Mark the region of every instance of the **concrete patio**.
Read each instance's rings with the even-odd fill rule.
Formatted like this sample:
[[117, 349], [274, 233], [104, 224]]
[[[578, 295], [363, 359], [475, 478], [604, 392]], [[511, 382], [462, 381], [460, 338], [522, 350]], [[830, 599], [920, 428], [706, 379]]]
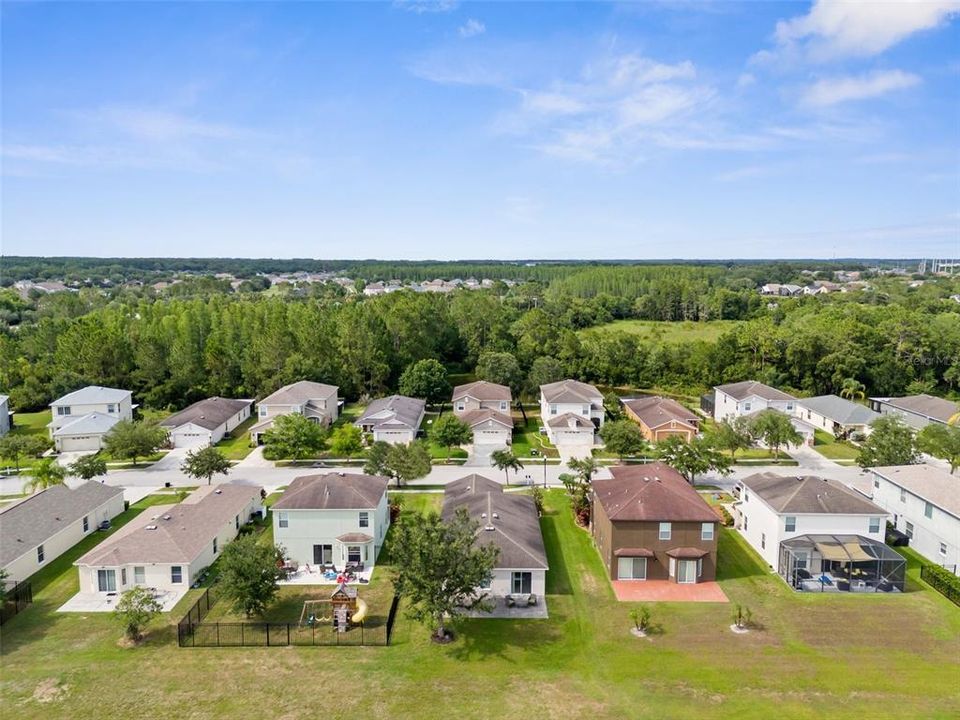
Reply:
[[[307, 566], [300, 566], [296, 572], [289, 575], [287, 579], [279, 581], [279, 585], [326, 585], [333, 586], [337, 585], [336, 578], [340, 573], [336, 573], [333, 577], [325, 577], [322, 569], [316, 566], [309, 566], [311, 570], [307, 571]], [[356, 574], [357, 579], [347, 584], [351, 585], [366, 584], [372, 579], [374, 568], [370, 567], [361, 572]], [[366, 582], [359, 582], [362, 580]]]
[[[113, 612], [122, 593], [98, 593], [78, 593], [59, 608], [57, 612]], [[187, 592], [188, 587], [174, 591], [159, 591], [154, 595], [161, 604], [163, 612], [169, 612]]]
[[520, 607], [516, 606], [511, 607], [506, 604], [506, 600], [502, 597], [491, 598], [486, 601], [494, 606], [492, 612], [485, 612], [481, 610], [467, 610], [462, 614], [466, 617], [476, 618], [511, 619], [548, 619], [548, 611], [545, 597], [539, 595], [537, 605]]
[[720, 586], [717, 582], [708, 582], [685, 584], [677, 583], [665, 580], [620, 580], [611, 582], [615, 595], [620, 602], [716, 602], [727, 603], [728, 599]]

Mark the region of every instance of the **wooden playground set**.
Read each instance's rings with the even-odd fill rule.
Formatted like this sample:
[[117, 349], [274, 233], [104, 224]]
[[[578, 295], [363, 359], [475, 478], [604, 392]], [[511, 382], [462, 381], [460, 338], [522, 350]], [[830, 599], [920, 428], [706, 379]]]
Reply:
[[357, 588], [349, 586], [345, 583], [340, 583], [328, 598], [320, 598], [305, 600], [299, 622], [299, 627], [314, 627], [326, 624], [331, 624], [336, 632], [345, 632], [353, 626], [361, 626], [368, 613], [368, 605], [363, 599], [358, 597]]

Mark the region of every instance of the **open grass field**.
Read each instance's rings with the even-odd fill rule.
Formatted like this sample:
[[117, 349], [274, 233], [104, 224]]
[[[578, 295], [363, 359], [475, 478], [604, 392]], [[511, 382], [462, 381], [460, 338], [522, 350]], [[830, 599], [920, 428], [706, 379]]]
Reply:
[[[574, 524], [562, 492], [550, 491], [542, 526], [551, 568], [547, 580], [549, 620], [465, 620], [457, 622], [458, 640], [443, 648], [430, 643], [426, 628], [400, 616], [389, 648], [240, 648], [180, 649], [176, 645], [173, 614], [156, 623], [146, 644], [130, 650], [117, 645], [120, 629], [109, 615], [59, 615], [53, 610], [76, 590], [76, 571], [67, 565], [36, 593], [35, 605], [3, 626], [0, 703], [15, 718], [130, 718], [150, 711], [159, 718], [240, 718], [253, 710], [273, 718], [300, 718], [318, 714], [330, 718], [488, 718], [495, 716], [550, 718], [845, 718], [868, 715], [889, 718], [955, 718], [960, 712], [960, 610], [936, 593], [918, 586], [916, 564], [911, 563], [909, 592], [899, 596], [799, 596], [765, 569], [737, 534], [724, 530], [720, 536], [720, 581], [730, 600], [748, 605], [761, 629], [736, 637], [729, 631], [731, 604], [653, 604], [654, 635], [646, 641], [629, 635], [628, 604], [616, 603], [588, 534]], [[388, 546], [373, 582], [384, 580], [389, 572]]]
[[724, 333], [736, 327], [740, 321], [726, 320], [719, 320], [703, 322], [685, 321], [669, 322], [634, 320], [617, 320], [610, 323], [581, 330], [581, 334], [594, 333], [624, 332], [640, 336], [641, 338], [652, 342], [675, 343], [698, 341], [714, 342]]

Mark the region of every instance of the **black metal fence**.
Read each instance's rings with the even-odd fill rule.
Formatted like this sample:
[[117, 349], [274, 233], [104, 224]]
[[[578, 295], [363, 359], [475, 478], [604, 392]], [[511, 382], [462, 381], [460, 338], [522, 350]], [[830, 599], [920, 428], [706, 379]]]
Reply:
[[0, 625], [1, 625], [23, 610], [32, 603], [32, 588], [30, 582], [4, 581], [5, 595], [4, 601], [0, 610]]
[[298, 646], [388, 646], [390, 642], [399, 604], [399, 598], [394, 596], [386, 620], [374, 616], [343, 632], [338, 632], [332, 624], [320, 623], [305, 625], [294, 623], [234, 622], [204, 622], [204, 618], [217, 597], [206, 590], [178, 624], [177, 629], [179, 647], [275, 647]]

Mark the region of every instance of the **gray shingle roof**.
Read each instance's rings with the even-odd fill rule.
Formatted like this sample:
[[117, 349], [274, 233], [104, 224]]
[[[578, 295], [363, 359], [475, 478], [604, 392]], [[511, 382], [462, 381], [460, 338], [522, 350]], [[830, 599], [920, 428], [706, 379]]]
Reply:
[[251, 400], [232, 399], [216, 397], [201, 400], [166, 418], [159, 424], [164, 427], [175, 428], [190, 423], [211, 430], [215, 429], [251, 404]]
[[0, 566], [4, 566], [46, 541], [55, 534], [90, 513], [116, 496], [123, 494], [123, 489], [105, 485], [99, 482], [89, 481], [72, 490], [64, 485], [55, 485], [0, 510]]
[[[134, 563], [190, 563], [212, 542], [224, 525], [232, 521], [252, 500], [259, 499], [261, 487], [255, 486], [225, 483], [202, 487], [181, 503], [149, 507], [103, 542], [77, 560], [75, 565], [106, 566]], [[249, 518], [241, 517], [241, 523]]]
[[482, 476], [474, 474], [448, 484], [445, 489], [442, 517], [447, 520], [453, 517], [459, 507], [466, 508], [471, 518], [480, 524], [477, 533], [477, 543], [492, 544], [501, 550], [495, 567], [502, 568], [548, 568], [548, 563], [535, 504], [531, 495], [505, 494], [501, 485]]
[[892, 407], [946, 423], [957, 413], [960, 412], [960, 404], [952, 401], [924, 394], [895, 398], [871, 398], [874, 400], [882, 402]]
[[453, 389], [452, 400], [455, 401], [460, 398], [469, 396], [480, 401], [505, 401], [510, 402], [512, 398], [511, 389], [506, 386], [486, 381], [478, 381], [471, 383], [457, 386]]
[[777, 389], [756, 381], [743, 381], [718, 386], [715, 388], [738, 400], [742, 400], [752, 396], [757, 396], [768, 400], [781, 401], [790, 401], [795, 399], [793, 397]]
[[51, 405], [68, 405], [75, 404], [79, 405], [96, 404], [117, 403], [130, 396], [131, 392], [126, 390], [96, 386], [88, 386], [73, 392], [69, 393], [54, 401]]
[[810, 410], [826, 418], [843, 425], [867, 425], [881, 415], [864, 406], [834, 395], [825, 395], [809, 398], [802, 398], [797, 400], [797, 405]]
[[120, 420], [119, 416], [96, 412], [92, 412], [81, 416], [55, 429], [53, 433], [54, 437], [78, 435], [91, 435], [108, 433]]
[[513, 428], [513, 421], [511, 416], [492, 409], [481, 408], [476, 410], [470, 411], [460, 415], [460, 419], [472, 428], [488, 421], [492, 421], [504, 426]]
[[399, 395], [393, 395], [388, 397], [376, 399], [372, 401], [358, 420], [354, 424], [358, 426], [370, 425], [375, 428], [388, 425], [393, 426], [401, 425], [417, 431], [419, 424], [425, 408], [425, 400]]
[[566, 413], [550, 419], [546, 423], [551, 427], [560, 429], [571, 427], [571, 423], [574, 428], [582, 429], [583, 428], [594, 428], [593, 422], [588, 418], [572, 413]]
[[835, 480], [816, 476], [781, 476], [771, 472], [753, 474], [739, 482], [761, 498], [778, 513], [886, 515], [886, 512], [847, 486]]
[[376, 508], [387, 489], [389, 481], [386, 477], [352, 473], [328, 473], [296, 477], [290, 484], [279, 500], [271, 507], [276, 510], [294, 509], [369, 509]]
[[869, 469], [874, 473], [905, 489], [909, 492], [960, 518], [960, 479], [946, 471], [927, 464], [917, 464], [901, 466], [884, 466]]
[[545, 400], [549, 403], [589, 403], [593, 401], [602, 402], [602, 394], [595, 386], [571, 379], [541, 385], [540, 390]]
[[313, 399], [328, 399], [332, 397], [336, 398], [339, 387], [331, 385], [309, 381], [299, 381], [285, 386], [260, 401], [259, 405], [302, 405]]

